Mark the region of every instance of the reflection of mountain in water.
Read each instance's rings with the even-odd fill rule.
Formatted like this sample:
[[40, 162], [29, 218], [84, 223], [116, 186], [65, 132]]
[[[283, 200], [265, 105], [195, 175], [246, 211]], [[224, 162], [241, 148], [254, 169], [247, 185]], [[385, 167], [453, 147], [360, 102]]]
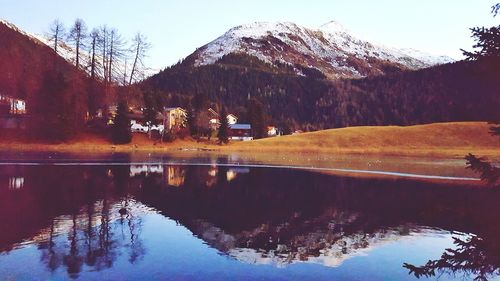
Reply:
[[[287, 227], [295, 227], [285, 223], [275, 227], [264, 225], [259, 228], [234, 235], [228, 234], [221, 229], [209, 223], [202, 221], [197, 221], [192, 229], [193, 233], [215, 248], [242, 262], [257, 264], [270, 264], [280, 267], [299, 262], [310, 262], [332, 267], [337, 267], [345, 260], [351, 257], [365, 254], [374, 248], [405, 237], [410, 238], [412, 234], [423, 231], [420, 228], [408, 225], [382, 230], [372, 233], [365, 233], [361, 231], [353, 233], [346, 233], [334, 227], [336, 223], [342, 224], [350, 222], [341, 222], [342, 218], [336, 218], [335, 213], [329, 213], [328, 219], [324, 221], [325, 229], [317, 229], [313, 232], [306, 233], [283, 240], [281, 236]], [[424, 231], [433, 233], [438, 231], [424, 228]]]
[[[36, 243], [42, 254], [43, 260], [51, 270], [64, 266], [70, 274], [78, 274], [83, 264], [96, 270], [112, 267], [117, 255], [129, 255], [129, 263], [139, 261], [146, 252], [141, 243], [141, 217], [151, 211], [158, 212], [185, 226], [195, 235], [220, 252], [244, 262], [279, 266], [299, 262], [311, 262], [329, 266], [337, 266], [350, 257], [364, 254], [374, 248], [399, 239], [409, 239], [421, 233], [438, 233], [440, 229], [475, 234], [492, 244], [498, 244], [499, 232], [498, 221], [500, 193], [492, 190], [399, 180], [363, 179], [348, 178], [316, 174], [308, 172], [277, 169], [207, 166], [118, 165], [114, 166], [36, 166], [0, 167], [0, 220], [2, 228], [11, 230], [0, 235], [0, 250], [6, 253], [22, 243]], [[24, 178], [19, 188], [11, 188], [11, 177]], [[126, 213], [120, 214], [120, 208], [127, 209]], [[487, 251], [491, 259], [494, 252]]]

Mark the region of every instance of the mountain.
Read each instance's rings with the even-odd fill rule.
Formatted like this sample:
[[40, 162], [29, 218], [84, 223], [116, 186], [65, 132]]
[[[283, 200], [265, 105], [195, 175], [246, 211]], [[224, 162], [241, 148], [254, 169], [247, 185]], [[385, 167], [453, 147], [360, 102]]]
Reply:
[[249, 122], [248, 109], [249, 99], [256, 99], [262, 104], [270, 122], [285, 129], [314, 130], [349, 126], [372, 125], [408, 125], [437, 122], [456, 121], [486, 121], [498, 119], [500, 83], [498, 79], [500, 65], [496, 62], [479, 61], [469, 62], [464, 61], [454, 62], [449, 58], [432, 56], [410, 49], [396, 49], [374, 44], [358, 39], [336, 22], [331, 22], [315, 30], [301, 27], [292, 23], [257, 23], [235, 27], [222, 36], [197, 50], [177, 65], [167, 68], [142, 82], [140, 86], [143, 90], [156, 92], [163, 97], [165, 104], [183, 106], [196, 105], [201, 100], [209, 100], [212, 106], [225, 105], [230, 111], [240, 117], [239, 122]]
[[295, 72], [300, 75], [304, 75], [302, 68], [310, 68], [319, 70], [329, 78], [357, 78], [403, 70], [414, 70], [454, 61], [450, 58], [445, 56], [435, 56], [411, 49], [398, 49], [375, 44], [358, 38], [340, 24], [332, 21], [316, 29], [305, 28], [291, 22], [279, 22], [275, 23], [259, 22], [238, 26], [231, 29], [223, 35], [197, 50], [189, 57], [194, 66], [200, 66], [214, 64], [225, 55], [241, 53], [257, 57], [264, 62], [277, 66], [286, 65], [293, 67]]

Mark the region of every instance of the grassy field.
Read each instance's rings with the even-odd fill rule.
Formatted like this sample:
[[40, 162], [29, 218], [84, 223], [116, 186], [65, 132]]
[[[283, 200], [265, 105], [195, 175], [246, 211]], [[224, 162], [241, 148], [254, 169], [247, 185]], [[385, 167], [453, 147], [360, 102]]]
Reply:
[[402, 127], [398, 126], [375, 126], [353, 127], [326, 130], [289, 136], [284, 136], [244, 142], [232, 142], [228, 145], [219, 146], [213, 141], [197, 142], [191, 139], [177, 140], [171, 143], [158, 143], [148, 139], [145, 135], [135, 134], [131, 144], [123, 145], [112, 145], [105, 138], [85, 134], [71, 142], [59, 144], [48, 144], [32, 143], [6, 137], [0, 139], [0, 150], [74, 151], [177, 151], [182, 149], [193, 150], [213, 150], [224, 153], [233, 151], [274, 153], [282, 152], [321, 153], [352, 154], [374, 154], [408, 156], [445, 157], [462, 157], [468, 153], [500, 159], [500, 137], [491, 136], [488, 132], [490, 125], [484, 122], [457, 122], [453, 123], [440, 123]]
[[325, 152], [346, 153], [360, 153], [419, 156], [447, 156], [462, 157], [469, 152], [473, 154], [500, 157], [500, 137], [489, 135], [489, 129], [490, 125], [484, 122], [454, 122], [452, 123], [440, 123], [410, 126], [365, 126], [326, 130], [289, 136], [285, 136], [232, 144], [228, 149], [270, 151]]

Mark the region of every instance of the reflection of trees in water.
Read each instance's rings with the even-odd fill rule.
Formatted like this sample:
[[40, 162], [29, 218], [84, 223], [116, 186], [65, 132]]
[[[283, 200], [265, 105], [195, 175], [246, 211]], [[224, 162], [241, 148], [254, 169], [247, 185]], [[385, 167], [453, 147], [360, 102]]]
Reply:
[[[136, 217], [130, 210], [130, 202], [132, 199], [127, 196], [122, 200], [121, 206], [121, 210], [126, 210], [126, 213], [122, 213], [119, 221], [121, 228], [121, 235], [123, 240], [125, 240], [128, 234], [130, 238], [130, 244], [128, 245], [129, 253], [129, 262], [133, 264], [142, 259], [145, 253], [145, 249], [141, 239], [140, 240], [140, 235], [143, 225], [142, 218], [139, 216]], [[127, 235], [124, 231], [128, 230]], [[131, 202], [135, 203], [134, 201]]]
[[144, 256], [145, 250], [140, 235], [142, 227], [142, 220], [134, 214], [134, 201], [126, 200], [125, 206], [128, 210], [127, 214], [120, 215], [118, 211], [122, 206], [121, 204], [110, 204], [109, 200], [104, 199], [83, 209], [78, 213], [53, 219], [50, 227], [48, 240], [39, 243], [39, 248], [42, 252], [41, 259], [52, 272], [63, 266], [65, 267], [70, 277], [76, 278], [84, 265], [91, 267], [97, 271], [112, 267], [115, 260], [124, 252], [128, 252], [129, 262], [136, 263]]
[[447, 249], [438, 260], [430, 260], [425, 264], [421, 266], [416, 266], [405, 262], [403, 266], [408, 269], [410, 274], [414, 274], [417, 278], [424, 277], [433, 277], [437, 274], [447, 273], [456, 275], [463, 274], [465, 279], [473, 276], [475, 280], [486, 280], [500, 276], [500, 243], [498, 235], [492, 237], [484, 238], [475, 235], [471, 235], [465, 238], [461, 237], [453, 237], [454, 241], [455, 249]]
[[[72, 179], [79, 178], [77, 184], [72, 185], [64, 180], [57, 182], [51, 180], [52, 188], [62, 192], [51, 192], [49, 197], [42, 197], [53, 204], [58, 205], [63, 202], [68, 206], [70, 215], [60, 215], [51, 217], [49, 230], [42, 231], [42, 236], [47, 235], [47, 239], [40, 239], [38, 246], [41, 251], [41, 259], [52, 272], [63, 266], [71, 278], [76, 278], [86, 265], [97, 271], [112, 267], [114, 262], [122, 253], [127, 252], [131, 263], [137, 262], [145, 253], [140, 235], [142, 222], [135, 214], [136, 202], [128, 195], [129, 173], [127, 165], [108, 168], [101, 168], [91, 167], [79, 173], [77, 168], [71, 169]], [[119, 210], [123, 206], [129, 211], [124, 215], [120, 215]], [[45, 170], [45, 175], [52, 179], [50, 171]], [[53, 213], [60, 213], [64, 208], [60, 210], [55, 209]], [[123, 198], [121, 202], [116, 198]]]

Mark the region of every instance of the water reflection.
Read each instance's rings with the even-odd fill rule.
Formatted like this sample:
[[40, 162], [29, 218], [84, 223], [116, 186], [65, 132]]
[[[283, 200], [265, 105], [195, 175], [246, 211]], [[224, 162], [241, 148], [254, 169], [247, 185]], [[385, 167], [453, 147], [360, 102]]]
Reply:
[[446, 249], [440, 258], [435, 260], [429, 260], [425, 265], [417, 266], [406, 263], [403, 266], [418, 278], [425, 277], [432, 277], [443, 274], [463, 275], [465, 277], [474, 277], [474, 280], [488, 280], [500, 276], [500, 244], [498, 240], [498, 232], [495, 237], [491, 237], [472, 235], [466, 238], [454, 237], [455, 249]]
[[24, 177], [16, 177], [14, 176], [9, 178], [9, 189], [14, 190], [16, 190], [21, 189], [24, 185]]
[[[143, 231], [156, 232], [155, 226], [145, 224], [146, 218], [160, 214], [186, 228], [195, 236], [220, 253], [239, 263], [271, 265], [275, 267], [286, 267], [294, 264], [313, 263], [334, 269], [342, 266], [344, 262], [355, 257], [370, 255], [370, 251], [407, 239], [419, 239], [426, 236], [450, 236], [449, 231], [471, 234], [455, 235], [454, 246], [441, 256], [425, 257], [433, 261], [415, 263], [424, 253], [407, 253], [408, 259], [397, 261], [396, 267], [379, 270], [397, 271], [401, 279], [433, 277], [437, 273], [451, 273], [450, 279], [463, 275], [483, 280], [499, 275], [500, 261], [499, 192], [494, 190], [452, 186], [400, 180], [362, 179], [329, 176], [291, 170], [217, 166], [149, 165], [71, 166], [48, 166], [1, 166], [0, 171], [0, 223], [1, 229], [10, 229], [0, 234], [0, 259], [32, 245], [36, 246], [41, 262], [48, 272], [59, 277], [63, 269], [69, 278], [86, 278], [86, 274], [117, 268], [119, 264], [148, 266], [144, 260], [152, 257], [153, 247], [167, 247], [154, 235], [144, 237]], [[21, 188], [13, 192], [11, 181], [13, 177], [23, 179]]]

